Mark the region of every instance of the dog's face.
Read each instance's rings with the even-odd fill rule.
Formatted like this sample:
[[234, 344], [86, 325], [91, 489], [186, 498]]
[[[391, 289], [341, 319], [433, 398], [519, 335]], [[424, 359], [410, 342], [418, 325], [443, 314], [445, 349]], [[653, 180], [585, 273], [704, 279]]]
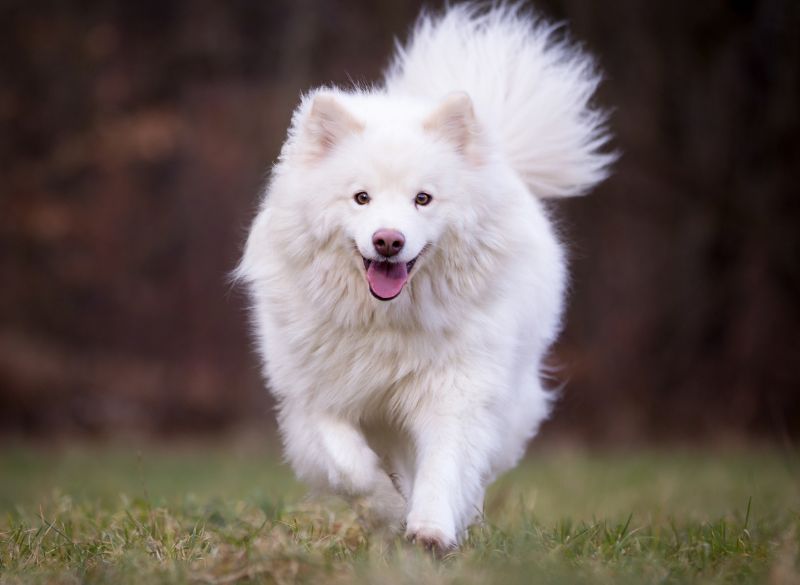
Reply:
[[293, 154], [298, 160], [294, 172], [305, 172], [305, 184], [313, 184], [315, 192], [299, 202], [306, 207], [307, 228], [317, 242], [344, 239], [373, 296], [385, 302], [397, 297], [414, 274], [424, 266], [426, 254], [441, 243], [445, 232], [457, 234], [470, 228], [477, 215], [470, 201], [472, 190], [466, 183], [480, 162], [476, 143], [478, 135], [470, 98], [465, 94], [453, 94], [432, 110], [420, 107], [398, 120], [390, 103], [358, 114], [352, 104], [348, 107], [333, 94], [319, 93], [313, 99], [297, 129]]

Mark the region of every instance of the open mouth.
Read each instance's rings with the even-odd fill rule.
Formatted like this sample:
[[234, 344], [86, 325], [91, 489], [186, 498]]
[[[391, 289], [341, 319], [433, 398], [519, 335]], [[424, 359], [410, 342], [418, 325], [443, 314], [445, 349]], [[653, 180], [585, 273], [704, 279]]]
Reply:
[[371, 294], [376, 298], [383, 301], [391, 300], [400, 294], [418, 257], [417, 257], [408, 262], [395, 262], [372, 260], [362, 257], [366, 271], [366, 277], [369, 284]]

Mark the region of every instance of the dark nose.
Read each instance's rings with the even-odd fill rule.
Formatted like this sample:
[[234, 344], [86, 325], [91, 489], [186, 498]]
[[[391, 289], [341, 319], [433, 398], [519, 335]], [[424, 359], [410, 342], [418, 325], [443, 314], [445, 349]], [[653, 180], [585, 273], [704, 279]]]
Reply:
[[377, 253], [385, 257], [390, 257], [399, 253], [403, 248], [405, 240], [403, 234], [397, 230], [387, 229], [380, 229], [373, 234], [372, 240], [374, 247]]

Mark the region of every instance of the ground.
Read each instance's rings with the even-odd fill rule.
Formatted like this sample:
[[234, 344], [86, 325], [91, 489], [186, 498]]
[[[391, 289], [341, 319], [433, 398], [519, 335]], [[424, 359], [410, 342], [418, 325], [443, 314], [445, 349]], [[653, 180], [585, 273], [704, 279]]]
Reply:
[[439, 584], [526, 583], [699, 583], [771, 583], [778, 585], [800, 583], [800, 459], [788, 449], [619, 451], [599, 453], [560, 449], [539, 450], [489, 490], [482, 523], [473, 528], [463, 548], [439, 560], [401, 540], [367, 532], [348, 508], [337, 502], [311, 500], [276, 455], [265, 450], [230, 446], [137, 447], [134, 440], [128, 446], [33, 447], [29, 445], [0, 447], [0, 580], [1, 584], [56, 583], [209, 583], [435, 583]]

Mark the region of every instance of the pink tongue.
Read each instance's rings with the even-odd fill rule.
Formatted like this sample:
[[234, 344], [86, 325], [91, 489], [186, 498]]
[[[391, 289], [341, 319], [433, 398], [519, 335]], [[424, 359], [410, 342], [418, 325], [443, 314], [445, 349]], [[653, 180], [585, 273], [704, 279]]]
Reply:
[[374, 294], [383, 299], [389, 299], [394, 297], [399, 294], [408, 278], [406, 263], [402, 262], [393, 263], [372, 261], [369, 266], [366, 275], [371, 289]]

